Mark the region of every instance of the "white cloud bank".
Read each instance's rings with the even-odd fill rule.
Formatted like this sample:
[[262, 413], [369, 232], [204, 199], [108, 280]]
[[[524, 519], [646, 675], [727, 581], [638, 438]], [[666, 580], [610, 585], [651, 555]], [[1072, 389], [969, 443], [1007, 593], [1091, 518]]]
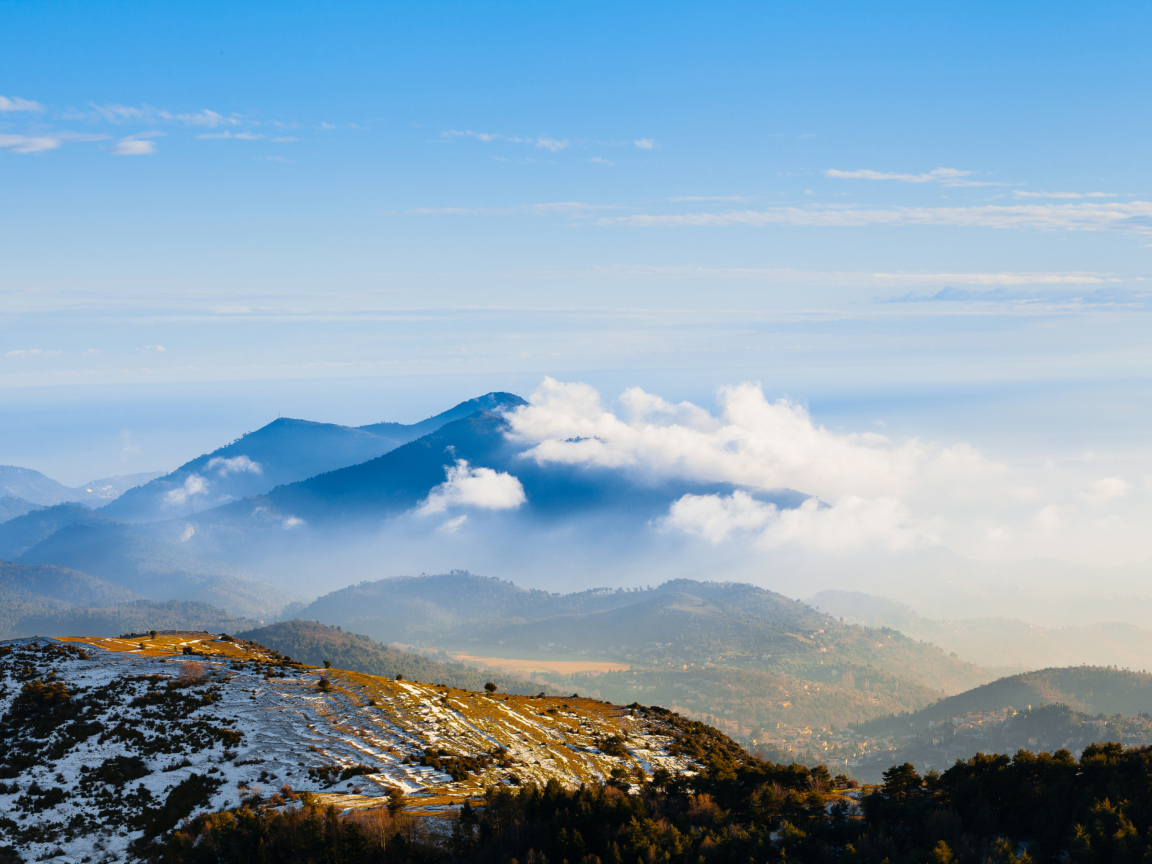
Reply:
[[[1133, 503], [1132, 486], [1120, 477], [1085, 479], [1100, 466], [1086, 462], [1073, 470], [1044, 465], [1030, 469], [998, 463], [968, 444], [939, 444], [914, 438], [898, 441], [879, 434], [834, 432], [816, 423], [803, 407], [787, 399], [769, 400], [758, 385], [746, 383], [719, 389], [715, 415], [692, 403], [673, 404], [635, 387], [624, 392], [610, 411], [593, 387], [546, 379], [532, 396], [529, 404], [507, 414], [512, 439], [527, 447], [522, 457], [539, 463], [599, 467], [627, 473], [637, 482], [685, 481], [733, 484], [734, 494], [685, 495], [675, 501], [658, 526], [718, 543], [745, 541], [760, 547], [790, 546], [826, 550], [873, 548], [892, 551], [939, 544], [975, 557], [1059, 556], [1093, 562], [1127, 560], [1152, 552], [1138, 520], [1116, 509], [1118, 502]], [[765, 493], [789, 488], [813, 497], [796, 509], [785, 509], [763, 500]]]
[[484, 467], [471, 467], [466, 460], [458, 459], [454, 465], [446, 468], [447, 481], [434, 487], [416, 511], [423, 516], [444, 512], [450, 508], [461, 506], [492, 510], [503, 510], [516, 509], [526, 502], [526, 497], [519, 479], [505, 472], [500, 472]]

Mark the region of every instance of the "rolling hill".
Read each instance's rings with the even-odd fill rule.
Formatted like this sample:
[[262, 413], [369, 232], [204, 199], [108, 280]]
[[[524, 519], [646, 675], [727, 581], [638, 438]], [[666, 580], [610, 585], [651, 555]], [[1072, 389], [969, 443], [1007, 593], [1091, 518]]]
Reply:
[[368, 635], [372, 638], [452, 652], [497, 666], [503, 658], [609, 661], [629, 668], [586, 674], [541, 673], [536, 677], [560, 688], [592, 693], [611, 699], [659, 704], [703, 717], [744, 741], [775, 725], [840, 726], [891, 713], [918, 710], [946, 694], [959, 692], [989, 681], [995, 674], [947, 656], [938, 648], [890, 630], [880, 631], [836, 621], [804, 604], [749, 585], [676, 580], [648, 590], [601, 590], [562, 595], [523, 589], [507, 582], [457, 572], [432, 577], [407, 577], [363, 583], [323, 596], [297, 614]]
[[1152, 674], [1105, 667], [1083, 666], [1045, 669], [1002, 678], [967, 691], [941, 700], [919, 711], [891, 720], [880, 720], [864, 729], [872, 731], [886, 724], [907, 728], [919, 729], [970, 713], [986, 713], [1010, 708], [1021, 711], [1047, 704], [1061, 704], [1076, 712], [1088, 715], [1132, 715], [1152, 713]]

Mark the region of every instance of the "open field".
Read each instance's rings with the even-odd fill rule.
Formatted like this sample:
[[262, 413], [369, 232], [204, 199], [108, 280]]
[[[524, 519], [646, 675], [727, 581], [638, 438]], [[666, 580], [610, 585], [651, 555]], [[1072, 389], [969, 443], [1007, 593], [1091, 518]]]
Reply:
[[628, 664], [593, 660], [565, 660], [481, 657], [460, 653], [450, 655], [454, 660], [496, 669], [512, 674], [527, 675], [548, 672], [562, 675], [579, 674], [596, 674], [620, 671], [626, 671], [632, 667]]

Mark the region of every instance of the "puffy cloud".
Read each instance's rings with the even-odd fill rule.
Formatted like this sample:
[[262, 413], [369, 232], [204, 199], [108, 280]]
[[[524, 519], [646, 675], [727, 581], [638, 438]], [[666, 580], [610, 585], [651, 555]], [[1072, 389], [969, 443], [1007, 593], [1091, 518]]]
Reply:
[[1096, 481], [1085, 496], [1086, 500], [1093, 506], [1100, 506], [1106, 503], [1126, 496], [1131, 488], [1130, 484], [1122, 479], [1114, 477], [1107, 477]]
[[431, 490], [428, 497], [418, 508], [418, 513], [425, 515], [444, 512], [451, 507], [464, 506], [494, 510], [505, 510], [519, 508], [527, 500], [522, 485], [517, 478], [505, 472], [500, 472], [484, 467], [471, 467], [466, 460], [458, 459], [455, 464], [446, 468], [447, 480]]
[[198, 474], [190, 474], [185, 480], [183, 485], [167, 492], [164, 497], [165, 504], [176, 505], [185, 503], [193, 496], [207, 493], [208, 489], [207, 480]]
[[526, 455], [538, 462], [617, 468], [654, 479], [671, 477], [704, 482], [724, 481], [761, 490], [791, 488], [834, 501], [848, 494], [869, 497], [905, 495], [930, 478], [940, 479], [958, 472], [989, 471], [976, 451], [966, 446], [947, 448], [926, 445], [915, 439], [898, 444], [875, 433], [838, 434], [814, 423], [805, 408], [784, 398], [769, 403], [758, 385], [742, 384], [720, 389], [718, 418], [687, 402], [675, 405], [635, 387], [620, 396], [620, 416], [607, 410], [593, 387], [546, 379], [527, 405], [508, 415], [513, 437], [530, 446]]
[[232, 458], [214, 457], [208, 461], [205, 470], [209, 471], [216, 470], [221, 478], [236, 473], [243, 473], [262, 474], [262, 466], [245, 455], [240, 455]]
[[736, 491], [731, 496], [711, 495], [685, 495], [673, 504], [664, 522], [664, 526], [702, 537], [713, 543], [721, 542], [734, 534], [752, 535], [760, 546], [796, 545], [817, 547], [829, 550], [875, 545], [894, 551], [932, 542], [936, 539], [922, 528], [909, 525], [907, 509], [901, 502], [888, 498], [870, 500], [849, 495], [830, 507], [811, 497], [797, 508], [781, 509], [774, 504], [759, 502], [746, 492]]
[[126, 137], [115, 143], [109, 151], [114, 155], [128, 156], [133, 155], [150, 155], [156, 152], [155, 142], [150, 138], [157, 137], [152, 133], [147, 133], [143, 135]]
[[[833, 431], [814, 421], [805, 407], [787, 399], [769, 400], [757, 384], [740, 384], [719, 389], [713, 413], [688, 402], [675, 404], [635, 387], [626, 391], [610, 407], [591, 386], [545, 379], [526, 405], [507, 414], [510, 438], [525, 448], [521, 457], [542, 464], [585, 466], [622, 472], [638, 483], [728, 483], [740, 490], [733, 494], [681, 496], [660, 521], [660, 526], [712, 542], [747, 543], [758, 549], [790, 545], [831, 549], [862, 547], [891, 550], [937, 543], [969, 556], [1057, 556], [1088, 562], [1132, 560], [1149, 556], [1152, 546], [1135, 528], [1138, 516], [1116, 522], [1107, 538], [1081, 514], [1086, 492], [1090, 502], [1116, 502], [1123, 496], [1126, 509], [1146, 508], [1147, 497], [1117, 478], [1083, 480], [1091, 465], [1006, 465], [989, 459], [969, 443], [942, 444], [914, 438], [897, 440], [879, 434]], [[812, 497], [806, 504], [792, 510], [763, 502], [764, 493], [789, 488]]]

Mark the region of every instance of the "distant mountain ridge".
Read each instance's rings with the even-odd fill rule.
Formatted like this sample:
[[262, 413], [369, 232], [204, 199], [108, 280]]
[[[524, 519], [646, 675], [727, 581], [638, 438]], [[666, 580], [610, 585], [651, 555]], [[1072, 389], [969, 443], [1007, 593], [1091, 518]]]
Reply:
[[1057, 627], [1045, 627], [1010, 618], [979, 618], [937, 619], [923, 617], [905, 604], [860, 592], [828, 590], [809, 598], [810, 604], [834, 616], [843, 616], [847, 621], [874, 627], [892, 627], [907, 635], [933, 642], [967, 660], [985, 666], [1014, 667], [1018, 670], [1068, 666], [1112, 664], [1152, 670], [1152, 631], [1125, 623], [1098, 623]]
[[[524, 446], [509, 439], [510, 426], [502, 413], [479, 411], [446, 424], [379, 457], [272, 489], [256, 502], [286, 518], [299, 518], [312, 522], [393, 516], [412, 509], [447, 478], [449, 469], [461, 460], [473, 466], [511, 474], [521, 485], [527, 498], [523, 511], [542, 518], [557, 518], [577, 514], [612, 513], [612, 520], [643, 524], [665, 512], [673, 501], [685, 494], [729, 494], [738, 487], [730, 483], [705, 483], [686, 480], [641, 482], [611, 469], [551, 464], [543, 465], [522, 457]], [[797, 507], [810, 496], [784, 488], [772, 494], [756, 493], [756, 497], [784, 508]]]
[[104, 513], [124, 521], [155, 521], [190, 515], [237, 500], [265, 493], [274, 488], [368, 461], [434, 431], [448, 423], [476, 412], [506, 410], [526, 403], [510, 393], [491, 393], [459, 404], [440, 414], [411, 425], [386, 422], [354, 427], [281, 417], [225, 446], [191, 460], [170, 473], [130, 491], [102, 509]]
[[0, 639], [42, 635], [63, 635], [76, 632], [99, 636], [113, 635], [132, 629], [163, 629], [173, 627], [204, 627], [237, 629], [257, 622], [230, 615], [213, 606], [185, 601], [158, 602], [146, 599], [123, 586], [77, 571], [53, 565], [27, 565], [0, 561]]
[[[70, 502], [98, 505], [117, 497], [130, 487], [147, 482], [159, 474], [150, 472], [102, 478], [78, 487], [68, 487], [32, 469], [0, 464], [0, 501], [10, 497], [38, 506], [49, 506]], [[4, 521], [4, 512], [0, 509], [0, 521]]]

